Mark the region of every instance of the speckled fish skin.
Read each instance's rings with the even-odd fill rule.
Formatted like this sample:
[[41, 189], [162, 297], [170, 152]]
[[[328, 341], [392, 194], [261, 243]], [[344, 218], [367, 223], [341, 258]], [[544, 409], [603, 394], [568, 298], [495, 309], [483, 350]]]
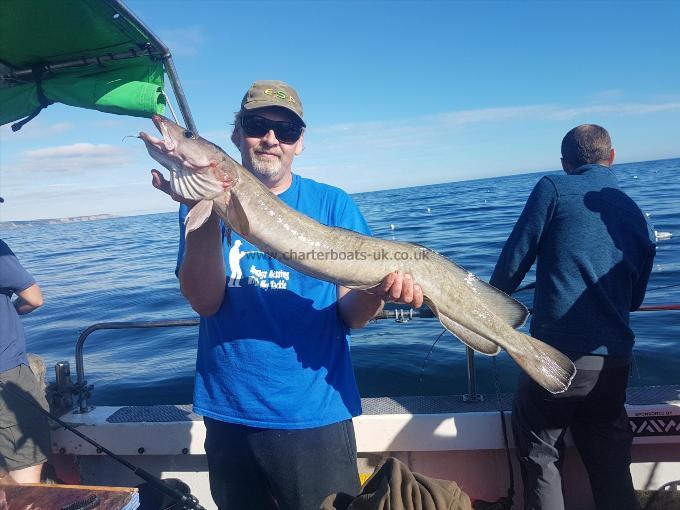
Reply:
[[325, 226], [287, 206], [254, 176], [216, 145], [193, 134], [164, 117], [154, 116], [153, 120], [164, 138], [159, 139], [145, 133], [140, 133], [151, 156], [170, 171], [172, 191], [186, 198], [200, 202], [188, 214], [186, 225], [187, 234], [201, 226], [213, 210], [237, 233], [268, 255], [305, 274], [352, 289], [367, 289], [378, 285], [388, 273], [398, 270], [410, 274], [421, 287], [427, 303], [445, 328], [467, 345], [484, 354], [496, 355], [502, 347], [527, 374], [548, 391], [558, 393], [567, 389], [575, 373], [574, 365], [565, 355], [547, 344], [513, 329], [525, 323], [528, 312], [523, 305], [446, 258], [425, 247], [410, 243], [385, 240], [338, 228]]

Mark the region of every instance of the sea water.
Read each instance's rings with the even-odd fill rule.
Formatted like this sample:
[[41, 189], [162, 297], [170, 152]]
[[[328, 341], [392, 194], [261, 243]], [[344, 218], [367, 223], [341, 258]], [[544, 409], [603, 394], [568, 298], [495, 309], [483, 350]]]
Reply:
[[[48, 379], [54, 379], [52, 366], [60, 360], [70, 361], [75, 379], [75, 342], [82, 331], [93, 323], [165, 320], [196, 317], [180, 293], [174, 272], [177, 254], [178, 222], [174, 212], [72, 223], [30, 224], [16, 229], [0, 223], [0, 237], [7, 242], [44, 291], [45, 306], [24, 318], [29, 350], [42, 356], [48, 365]], [[374, 234], [386, 239], [417, 242], [439, 252], [487, 281], [504, 243], [531, 190], [544, 172], [357, 194], [355, 198]], [[99, 405], [170, 403], [191, 402], [197, 333], [197, 327], [136, 330], [99, 330], [90, 335], [84, 345], [86, 380], [94, 386], [92, 402]], [[353, 333], [352, 358], [362, 396], [466, 394], [466, 348], [434, 319], [415, 319], [405, 324], [383, 319]], [[658, 232], [671, 234], [670, 238], [660, 240], [645, 304], [680, 304], [680, 159], [615, 165], [615, 171], [622, 188], [638, 203]], [[680, 311], [634, 312], [630, 320], [637, 337], [630, 386], [680, 384]], [[477, 392], [493, 392], [497, 382], [502, 392], [513, 392], [519, 368], [503, 351], [496, 359], [495, 369], [490, 357], [475, 355]], [[530, 305], [531, 290], [515, 296]], [[534, 281], [530, 272], [524, 283]]]

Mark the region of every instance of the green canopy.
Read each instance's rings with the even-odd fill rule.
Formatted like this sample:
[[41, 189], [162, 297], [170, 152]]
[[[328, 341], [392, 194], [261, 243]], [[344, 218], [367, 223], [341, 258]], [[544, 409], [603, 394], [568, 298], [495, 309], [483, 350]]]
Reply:
[[[174, 72], [169, 51], [119, 0], [0, 0], [0, 125], [36, 115], [42, 108], [54, 102], [119, 114], [148, 117], [155, 113], [162, 113], [166, 102], [164, 91], [164, 72]], [[178, 94], [179, 83], [171, 80], [187, 126], [194, 123], [187, 121], [183, 94]]]

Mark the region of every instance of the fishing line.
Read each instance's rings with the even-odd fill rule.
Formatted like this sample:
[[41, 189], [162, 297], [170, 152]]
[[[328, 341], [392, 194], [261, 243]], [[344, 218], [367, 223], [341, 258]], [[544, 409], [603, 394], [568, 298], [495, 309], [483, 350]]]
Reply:
[[169, 486], [160, 479], [145, 470], [130, 463], [121, 457], [115, 454], [101, 445], [44, 409], [37, 403], [20, 392], [5, 384], [5, 381], [0, 381], [0, 388], [7, 390], [14, 395], [25, 401], [42, 414], [87, 442], [96, 448], [97, 453], [104, 453], [129, 469], [156, 489], [170, 497], [177, 503], [181, 503], [184, 510], [206, 510], [199, 503], [196, 497], [191, 494], [184, 494]]
[[507, 429], [504, 412], [501, 399], [500, 386], [496, 361], [496, 355], [492, 359], [494, 379], [497, 400], [501, 421], [501, 425], [508, 464], [509, 476], [509, 487], [507, 491], [507, 496], [502, 497], [494, 502], [490, 502], [482, 500], [476, 500], [473, 504], [474, 510], [511, 510], [515, 493], [514, 486], [514, 472], [512, 464], [512, 459], [509, 444]]
[[[672, 284], [668, 285], [655, 287], [651, 287], [646, 289], [647, 292], [661, 290], [671, 288], [680, 287], [680, 284]], [[512, 293], [514, 293], [535, 288], [537, 282], [532, 282], [528, 284], [518, 288]]]
[[423, 362], [420, 370], [419, 379], [419, 384], [422, 389], [423, 375], [425, 367], [425, 366], [436, 344], [442, 336], [446, 333], [447, 329], [443, 329], [443, 330], [432, 344]]
[[637, 376], [638, 382], [641, 382], [641, 378], [639, 369], [639, 365], [637, 360], [637, 356], [635, 350], [633, 350], [632, 355], [632, 363], [634, 371]]
[[680, 284], [673, 284], [669, 285], [657, 287], [647, 289], [647, 291], [653, 291], [665, 289], [669, 288], [680, 287]]
[[[510, 451], [506, 424], [504, 412], [502, 405], [500, 393], [500, 386], [496, 359], [495, 355], [492, 360], [497, 401], [501, 419], [502, 430], [507, 457], [509, 473], [509, 479], [510, 485], [507, 492], [507, 508], [511, 508], [513, 504], [513, 499], [515, 491], [514, 488], [514, 473]], [[501, 498], [499, 502], [505, 498]]]
[[161, 92], [164, 97], [165, 97], [166, 101], [165, 103], [169, 110], [176, 124], [180, 124], [178, 120], [177, 116], [173, 108], [171, 103], [170, 98], [166, 92], [162, 89], [161, 88]]

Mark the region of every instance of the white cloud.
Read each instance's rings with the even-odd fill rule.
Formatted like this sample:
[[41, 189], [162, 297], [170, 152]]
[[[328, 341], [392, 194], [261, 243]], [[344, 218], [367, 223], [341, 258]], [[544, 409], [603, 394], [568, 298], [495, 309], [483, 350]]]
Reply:
[[465, 110], [385, 121], [337, 124], [310, 129], [305, 139], [307, 150], [296, 166], [314, 178], [337, 185], [349, 191], [405, 186], [415, 183], [442, 182], [509, 172], [540, 170], [554, 164], [551, 145], [541, 145], [530, 154], [520, 149], [529, 143], [530, 133], [539, 129], [558, 142], [571, 124], [591, 120], [615, 124], [615, 119], [666, 113], [676, 117], [680, 111], [680, 101], [676, 98], [665, 101], [652, 101], [645, 103], [608, 103], [603, 101], [593, 105], [568, 106], [549, 104], [512, 106]]
[[77, 143], [72, 145], [52, 147], [34, 150], [28, 150], [23, 153], [24, 157], [33, 158], [62, 158], [85, 157], [95, 155], [99, 156], [106, 155], [113, 155], [121, 150], [109, 145], [100, 144], [100, 145], [88, 143]]
[[374, 149], [409, 148], [432, 146], [441, 147], [442, 134], [453, 128], [461, 128], [474, 125], [502, 123], [522, 121], [526, 122], [561, 121], [595, 115], [628, 116], [667, 112], [680, 112], [680, 101], [672, 101], [657, 103], [627, 103], [605, 104], [570, 107], [550, 104], [488, 108], [456, 111], [398, 120], [338, 124], [313, 129], [312, 137], [320, 137], [327, 149], [351, 146], [358, 147], [370, 147]]
[[433, 115], [429, 117], [429, 119], [440, 124], [452, 126], [488, 122], [501, 122], [501, 121], [541, 117], [553, 107], [546, 105], [535, 105], [533, 106], [501, 107], [459, 111]]
[[434, 123], [448, 126], [507, 121], [520, 119], [533, 120], [559, 120], [571, 118], [590, 113], [606, 113], [618, 115], [635, 115], [661, 112], [680, 111], [680, 101], [659, 103], [625, 103], [592, 105], [577, 107], [568, 107], [548, 104], [544, 105], [534, 105], [488, 108], [447, 112], [409, 119], [405, 119], [401, 121], [352, 123], [338, 124], [316, 130], [319, 132], [337, 135], [345, 133], [350, 134], [360, 131], [369, 131], [390, 130], [399, 131], [405, 128], [420, 126]]
[[24, 151], [20, 156], [17, 164], [9, 166], [9, 171], [13, 172], [50, 173], [61, 173], [74, 174], [121, 167], [131, 163], [131, 159], [125, 150], [114, 146], [103, 144], [76, 143], [69, 145], [43, 148]]
[[613, 104], [596, 105], [573, 108], [557, 108], [548, 116], [552, 118], [560, 120], [574, 118], [580, 116], [596, 114], [609, 114], [618, 116], [639, 115], [664, 112], [680, 111], [680, 102], [671, 102], [667, 103], [659, 103], [655, 104], [635, 103]]
[[38, 119], [34, 119], [25, 125], [17, 132], [13, 132], [11, 128], [11, 124], [6, 124], [0, 127], [0, 139], [3, 143], [20, 142], [30, 140], [52, 138], [61, 134], [74, 128], [74, 124], [67, 122], [60, 122], [48, 125], [42, 122]]

